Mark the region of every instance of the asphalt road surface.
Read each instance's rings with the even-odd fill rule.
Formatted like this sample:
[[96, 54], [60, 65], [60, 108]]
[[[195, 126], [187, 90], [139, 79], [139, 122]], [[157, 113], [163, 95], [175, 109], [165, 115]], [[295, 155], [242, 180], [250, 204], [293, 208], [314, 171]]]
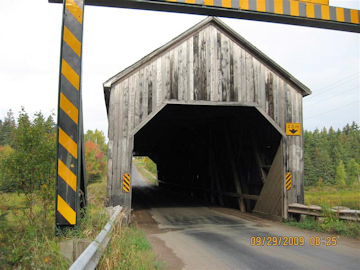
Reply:
[[[132, 174], [133, 184], [133, 222], [144, 229], [151, 244], [159, 259], [165, 262], [168, 269], [328, 269], [360, 269], [360, 241], [341, 237], [331, 238], [335, 235], [323, 234], [299, 229], [284, 225], [280, 223], [262, 219], [251, 214], [241, 213], [237, 210], [205, 205], [176, 194], [167, 192], [163, 189], [157, 187], [149, 186], [134, 167]], [[319, 237], [318, 245], [310, 246], [311, 237]], [[251, 237], [257, 237], [258, 242], [251, 243]], [[287, 247], [283, 242], [279, 245], [280, 237], [282, 241], [288, 240]], [[326, 247], [326, 242], [333, 245]], [[273, 237], [270, 243], [268, 237]], [[300, 243], [303, 238], [304, 246]]]

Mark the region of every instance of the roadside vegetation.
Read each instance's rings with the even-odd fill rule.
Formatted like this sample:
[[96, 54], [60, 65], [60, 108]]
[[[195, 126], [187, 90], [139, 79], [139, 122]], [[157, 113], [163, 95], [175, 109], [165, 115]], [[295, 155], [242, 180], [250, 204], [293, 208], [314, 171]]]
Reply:
[[317, 221], [314, 217], [310, 216], [306, 217], [305, 221], [301, 222], [298, 222], [292, 219], [285, 221], [285, 224], [297, 227], [302, 229], [313, 230], [320, 232], [334, 234], [354, 238], [360, 240], [360, 222], [348, 221], [343, 220], [339, 220], [336, 215], [327, 204], [322, 204], [321, 206], [323, 210], [322, 212], [323, 218], [322, 222]]
[[305, 222], [287, 221], [287, 224], [305, 229], [314, 230], [327, 233], [331, 233], [350, 237], [360, 239], [360, 222], [355, 222], [339, 220], [331, 210], [332, 207], [341, 206], [360, 211], [360, 131], [359, 126], [355, 123], [351, 125], [347, 125], [341, 130], [335, 131], [333, 128], [304, 132], [304, 160], [305, 176], [304, 180], [305, 184], [304, 192], [306, 205], [318, 205], [322, 207], [323, 211], [323, 222], [318, 222], [312, 217], [307, 217]]
[[[10, 110], [4, 120], [0, 120], [0, 269], [68, 269], [72, 263], [60, 253], [59, 243], [64, 240], [69, 240], [75, 238], [83, 238], [94, 239], [104, 226], [109, 218], [104, 208], [106, 204], [106, 155], [107, 147], [103, 133], [97, 130], [85, 133], [85, 147], [86, 165], [88, 180], [88, 204], [86, 212], [75, 230], [59, 231], [55, 230], [54, 209], [56, 149], [56, 126], [52, 114], [46, 119], [40, 112], [31, 117], [22, 108], [16, 121], [13, 114]], [[106, 264], [113, 265], [115, 269], [157, 269], [157, 263], [143, 233], [134, 227], [124, 228], [118, 226], [115, 236], [121, 237], [121, 241], [114, 241], [111, 248], [119, 253], [116, 259], [105, 255], [103, 259], [102, 269], [107, 269]], [[119, 258], [122, 264], [115, 266]]]

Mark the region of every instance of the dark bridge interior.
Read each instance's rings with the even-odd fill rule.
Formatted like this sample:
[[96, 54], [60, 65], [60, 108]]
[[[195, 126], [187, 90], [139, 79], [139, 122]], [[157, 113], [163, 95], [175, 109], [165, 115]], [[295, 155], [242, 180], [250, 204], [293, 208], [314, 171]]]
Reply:
[[174, 189], [189, 196], [201, 199], [205, 201], [235, 208], [241, 208], [239, 194], [242, 194], [244, 211], [251, 212], [261, 191], [280, 142], [281, 136], [265, 118], [253, 107], [225, 106], [175, 105], [166, 105], [154, 118], [135, 134], [134, 141], [134, 155], [148, 156], [157, 163], [159, 183], [166, 188]]

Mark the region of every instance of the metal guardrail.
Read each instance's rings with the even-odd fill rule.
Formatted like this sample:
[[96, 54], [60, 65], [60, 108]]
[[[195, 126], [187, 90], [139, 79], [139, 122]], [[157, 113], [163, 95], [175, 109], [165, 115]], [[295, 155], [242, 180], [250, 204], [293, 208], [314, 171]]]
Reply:
[[121, 206], [117, 206], [112, 209], [115, 211], [103, 229], [96, 238], [84, 251], [78, 258], [71, 266], [69, 270], [95, 269], [100, 259], [103, 252], [106, 248], [110, 239], [110, 235], [113, 229], [119, 221], [118, 217], [121, 212], [123, 208]]
[[[313, 205], [307, 206], [302, 204], [294, 203], [293, 204], [289, 204], [288, 211], [288, 213], [296, 214], [311, 215], [309, 216], [321, 217], [322, 215], [322, 208], [319, 206]], [[330, 209], [337, 215], [337, 217], [342, 220], [360, 221], [360, 210], [342, 209], [341, 207], [338, 207]]]

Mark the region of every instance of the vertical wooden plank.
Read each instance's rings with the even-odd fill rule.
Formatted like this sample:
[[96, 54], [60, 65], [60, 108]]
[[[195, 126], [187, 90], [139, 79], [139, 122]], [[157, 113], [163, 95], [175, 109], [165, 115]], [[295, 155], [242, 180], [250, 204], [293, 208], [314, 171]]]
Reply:
[[175, 53], [177, 53], [178, 59], [178, 74], [179, 78], [178, 83], [178, 100], [184, 100], [183, 94], [184, 88], [184, 83], [183, 79], [184, 75], [183, 64], [184, 58], [183, 60], [184, 55], [182, 46], [181, 45], [183, 44], [177, 45]]
[[122, 181], [121, 181], [123, 173], [129, 173], [130, 171], [129, 164], [130, 166], [129, 155], [129, 135], [131, 128], [132, 123], [131, 122], [131, 116], [132, 110], [131, 105], [132, 101], [131, 86], [130, 88], [131, 78], [124, 80], [125, 86], [123, 93], [123, 102], [120, 104], [123, 104], [123, 108], [122, 117], [123, 121], [121, 137], [121, 150], [120, 155], [121, 159], [119, 160], [120, 166], [120, 174], [118, 180], [120, 183], [120, 189], [117, 194], [121, 194], [122, 198], [124, 204], [128, 203], [128, 199], [129, 195], [122, 192]]
[[141, 91], [139, 87], [140, 73], [138, 70], [134, 75], [135, 80], [134, 80], [135, 104], [135, 123], [134, 127], [135, 127], [139, 124], [141, 115], [140, 99]]
[[143, 119], [147, 119], [146, 118], [148, 115], [148, 108], [149, 100], [148, 102], [149, 94], [149, 86], [148, 88], [149, 80], [149, 69], [148, 65], [146, 66], [145, 66], [143, 70], [144, 70], [143, 88]]
[[229, 78], [229, 101], [235, 101], [234, 81], [234, 43], [233, 41], [229, 39]]
[[129, 88], [129, 129], [130, 132], [134, 129], [135, 125], [135, 105], [136, 93], [137, 77], [135, 72], [129, 79], [130, 83], [131, 81], [131, 85]]
[[147, 79], [148, 101], [148, 116], [153, 110], [153, 75], [152, 65], [149, 65], [147, 68]]
[[188, 79], [188, 91], [187, 100], [194, 100], [194, 61], [193, 42], [193, 37], [190, 37], [187, 41], [187, 61], [188, 73], [187, 71]]
[[246, 56], [246, 51], [241, 48], [241, 61], [240, 65], [241, 71], [241, 101], [243, 102], [247, 102], [248, 98], [247, 99], [248, 93], [247, 95], [248, 90], [247, 85], [247, 75]]
[[206, 64], [205, 62], [206, 75], [207, 79], [206, 84], [207, 100], [212, 101], [213, 99], [212, 80], [213, 80], [212, 75], [212, 68], [213, 68], [211, 64], [211, 40], [212, 36], [211, 32], [211, 28], [210, 25], [207, 29], [206, 34], [206, 41], [207, 39], [206, 46]]
[[199, 53], [199, 35], [197, 32], [193, 37], [193, 47], [194, 57], [193, 61], [194, 83], [194, 100], [201, 100], [201, 89], [200, 72]]
[[139, 114], [139, 122], [138, 124], [142, 122], [144, 115], [144, 78], [144, 69], [140, 69], [139, 72], [139, 76], [137, 90], [138, 96]]
[[178, 100], [186, 100], [187, 76], [187, 55], [186, 42], [181, 43], [183, 44], [178, 45], [177, 49], [178, 57], [179, 76], [179, 80], [178, 85], [179, 83], [178, 92]]
[[221, 49], [222, 43], [222, 36], [220, 31], [217, 31], [216, 45], [217, 53], [217, 87], [217, 93], [218, 99], [215, 101], [221, 101], [223, 100], [222, 85], [223, 76], [222, 75], [222, 47]]
[[114, 185], [113, 170], [114, 172], [113, 163], [114, 158], [113, 151], [116, 149], [117, 145], [116, 141], [114, 141], [115, 134], [114, 133], [114, 125], [116, 124], [115, 120], [116, 100], [116, 87], [118, 87], [118, 84], [117, 84], [113, 86], [110, 93], [109, 110], [108, 118], [109, 120], [108, 137], [109, 137], [108, 148], [108, 164], [107, 179], [108, 177], [107, 186], [107, 196], [111, 201], [112, 193], [114, 192], [112, 192]]
[[217, 29], [211, 25], [210, 29], [209, 38], [209, 52], [210, 50], [209, 59], [209, 70], [210, 76], [208, 77], [210, 82], [210, 88], [211, 86], [210, 93], [210, 100], [213, 101], [217, 101], [218, 99], [217, 84], [217, 67], [218, 69], [217, 60]]
[[220, 55], [219, 53], [220, 59], [219, 58], [220, 66], [220, 72], [219, 74], [221, 83], [222, 101], [230, 101], [230, 62], [229, 43], [230, 41], [228, 37], [222, 34], [221, 35], [221, 40]]
[[178, 55], [176, 51], [176, 48], [175, 48], [170, 51], [170, 99], [173, 99], [177, 100], [178, 98], [178, 82], [179, 78], [178, 73]]
[[115, 182], [113, 193], [113, 197], [114, 199], [113, 203], [123, 203], [122, 188], [122, 183], [120, 180], [122, 173], [122, 168], [121, 163], [122, 159], [123, 145], [122, 141], [123, 133], [123, 129], [125, 128], [127, 129], [128, 122], [125, 119], [125, 117], [128, 113], [128, 79], [126, 79], [121, 83], [121, 87], [119, 91], [119, 104], [118, 109], [119, 113], [116, 119], [117, 123], [117, 127], [116, 134], [117, 132], [116, 140], [118, 144], [117, 149], [116, 160], [114, 160], [115, 168], [114, 175], [113, 175]]
[[239, 46], [235, 43], [233, 43], [232, 47], [233, 67], [233, 75], [232, 73], [233, 78], [234, 96], [234, 101], [241, 101], [240, 98], [239, 93], [241, 81], [240, 66], [240, 50]]
[[264, 93], [264, 88], [260, 89], [259, 90], [260, 84], [261, 73], [262, 71], [260, 62], [256, 60], [256, 59], [252, 57], [253, 69], [253, 83], [254, 87], [253, 92], [254, 90], [253, 97], [253, 101], [259, 103], [259, 95], [261, 98], [261, 94]]
[[274, 120], [280, 127], [279, 114], [280, 110], [279, 101], [279, 86], [278, 88], [279, 83], [279, 79], [278, 75], [274, 74], [274, 80], [273, 91], [274, 109]]
[[199, 34], [199, 44], [200, 50], [199, 54], [200, 60], [199, 58], [200, 70], [200, 81], [201, 81], [200, 85], [201, 96], [201, 100], [209, 100], [210, 98], [210, 89], [207, 88], [207, 80], [206, 63], [207, 54], [206, 56], [207, 33], [207, 29], [203, 29]]
[[[285, 125], [286, 119], [285, 121], [286, 116], [285, 97], [284, 81], [282, 79], [280, 80], [279, 81], [279, 101], [280, 114], [279, 116], [280, 126], [285, 132]], [[285, 146], [284, 149], [282, 150], [285, 150]]]
[[162, 73], [164, 77], [163, 79], [164, 85], [163, 83], [164, 88], [164, 92], [163, 93], [164, 99], [169, 100], [170, 98], [170, 80], [171, 76], [170, 67], [170, 52], [167, 52], [166, 54], [162, 56], [162, 63], [163, 61], [162, 68]]
[[161, 62], [161, 58], [158, 58], [156, 61], [156, 109], [162, 103], [163, 99], [162, 92], [163, 94], [162, 85], [162, 73]]
[[255, 89], [254, 84], [255, 86], [254, 71], [253, 59], [252, 56], [248, 53], [246, 51], [245, 55], [246, 53], [246, 79], [247, 87], [246, 85], [247, 93], [247, 102], [255, 102], [254, 97], [254, 93]]
[[269, 69], [267, 72], [265, 88], [266, 102], [266, 111], [269, 116], [273, 119], [274, 119], [274, 109], [273, 90], [273, 74]]

